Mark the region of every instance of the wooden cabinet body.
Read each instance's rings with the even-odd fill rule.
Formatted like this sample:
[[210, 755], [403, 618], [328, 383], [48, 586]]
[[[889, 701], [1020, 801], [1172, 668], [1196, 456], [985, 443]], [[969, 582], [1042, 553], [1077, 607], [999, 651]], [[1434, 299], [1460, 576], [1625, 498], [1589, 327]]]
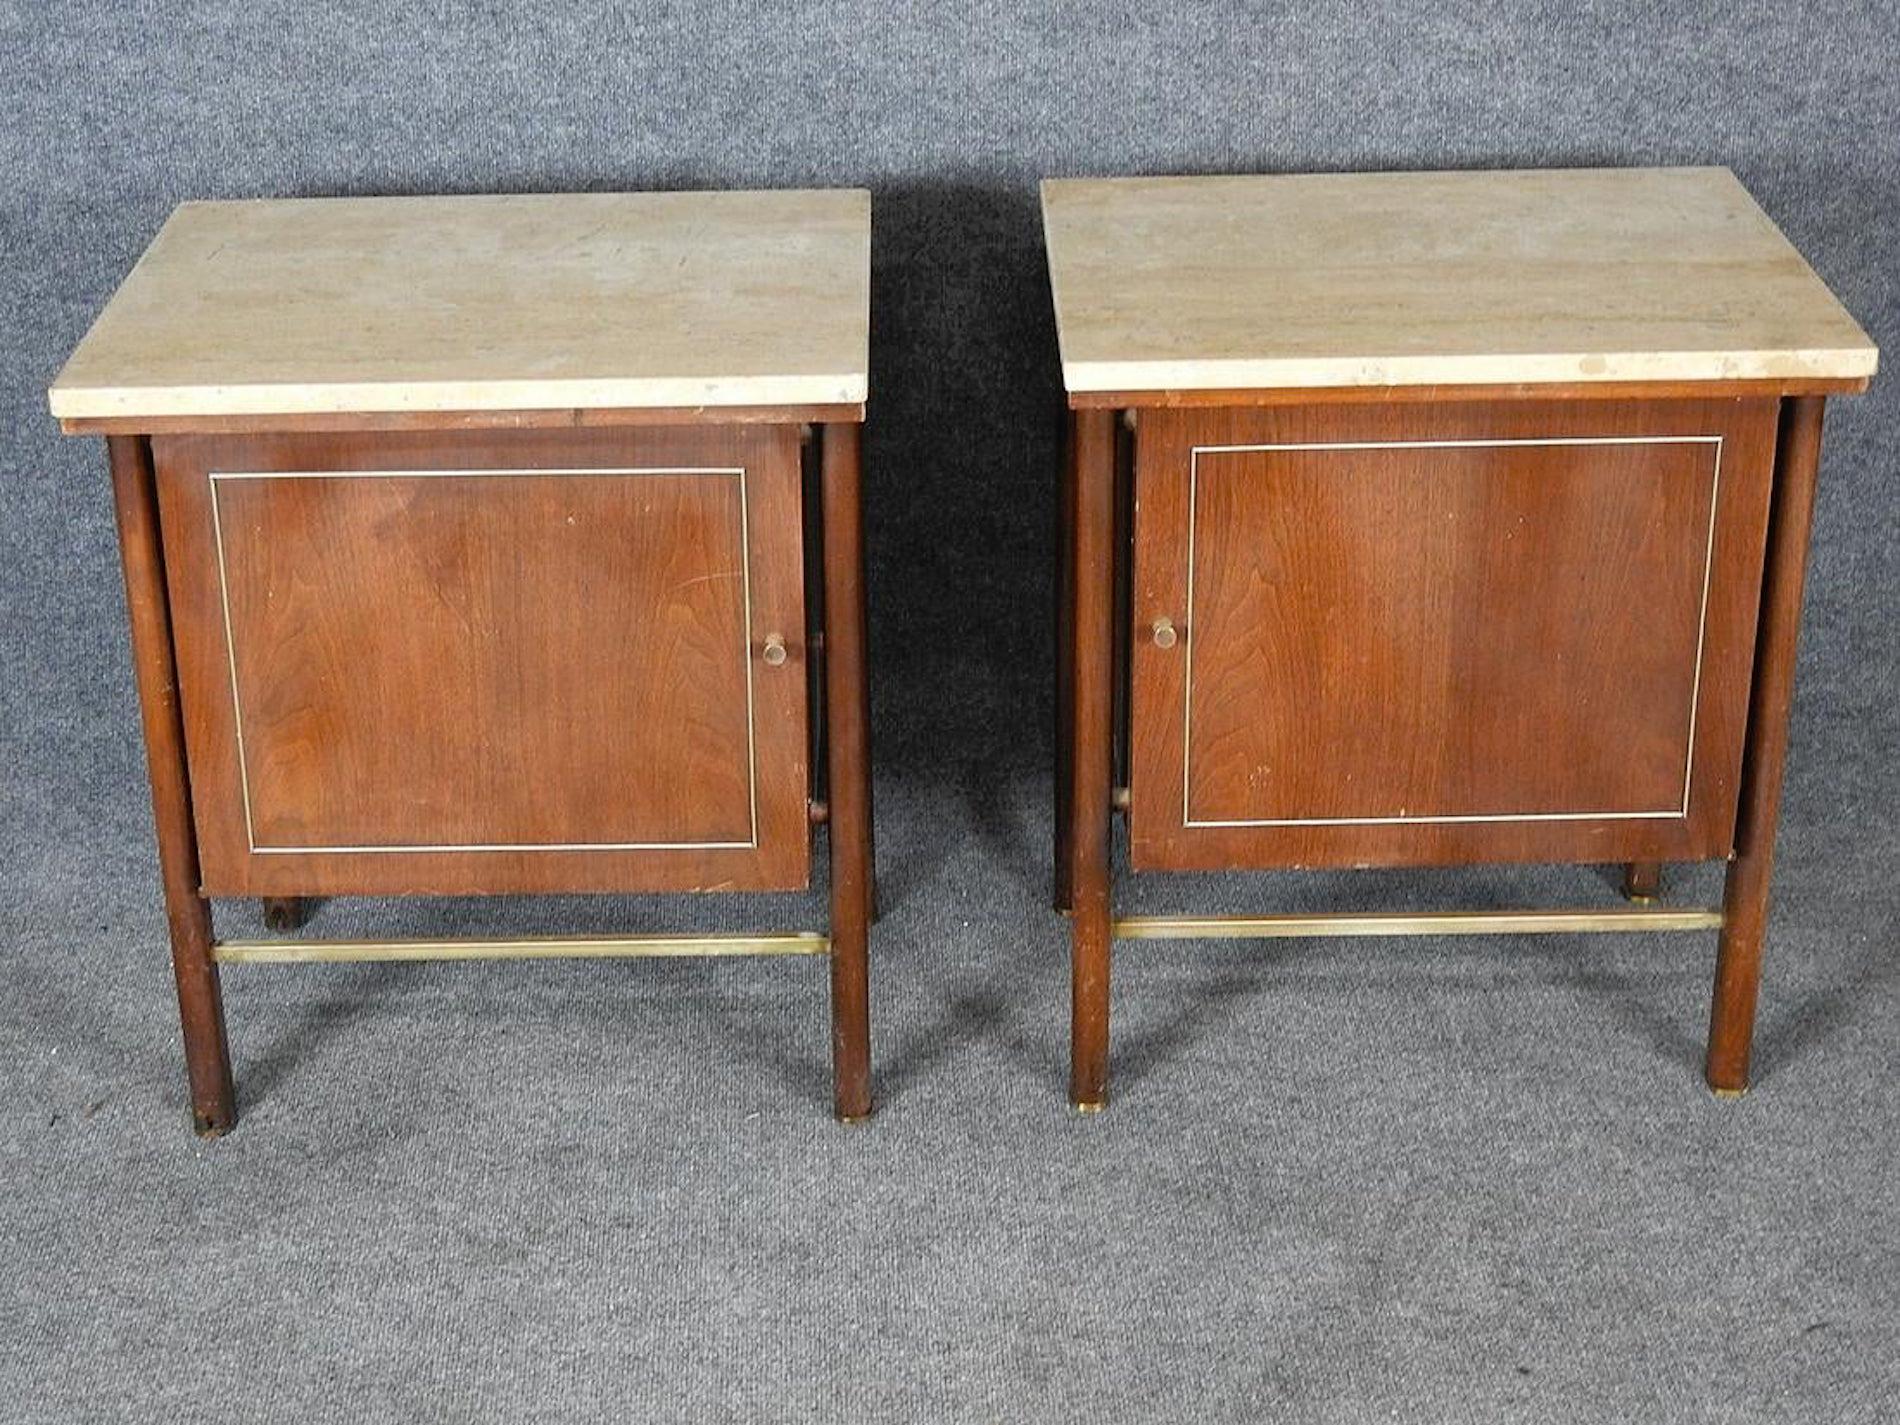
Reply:
[[787, 425], [602, 430], [163, 436], [153, 440], [204, 887], [213, 896], [798, 888], [806, 883], [809, 857], [802, 489], [798, 430]]
[[[789, 190], [191, 202], [176, 209], [52, 385], [49, 404], [67, 432], [107, 436], [194, 1125], [209, 1135], [234, 1126], [237, 1100], [223, 1016], [222, 965], [264, 962], [792, 955], [828, 961], [834, 1112], [851, 1120], [871, 1111], [868, 962], [872, 893], [860, 443], [868, 387], [869, 193]], [[821, 929], [425, 938], [217, 937], [210, 897], [262, 897], [269, 930], [297, 930], [312, 897], [793, 890], [809, 884], [815, 824], [827, 822], [829, 922]]]
[[1135, 422], [1128, 746], [1130, 848], [1135, 869], [1356, 866], [1505, 861], [1693, 860], [1727, 857], [1732, 845], [1773, 459], [1776, 402], [1763, 400], [1558, 402], [1531, 401], [1139, 410]]
[[[1087, 1110], [1107, 1102], [1111, 947], [1119, 940], [1719, 930], [1705, 1078], [1720, 1093], [1746, 1088], [1824, 397], [1864, 389], [1877, 361], [1873, 345], [1730, 172], [1718, 168], [1049, 180], [1042, 201], [1071, 430], [1061, 496], [1055, 901], [1072, 915], [1071, 1102]], [[1624, 863], [1627, 906], [1116, 915], [1110, 820], [1121, 810], [1134, 872], [1569, 862]], [[1661, 862], [1728, 861], [1721, 908], [1660, 904]]]

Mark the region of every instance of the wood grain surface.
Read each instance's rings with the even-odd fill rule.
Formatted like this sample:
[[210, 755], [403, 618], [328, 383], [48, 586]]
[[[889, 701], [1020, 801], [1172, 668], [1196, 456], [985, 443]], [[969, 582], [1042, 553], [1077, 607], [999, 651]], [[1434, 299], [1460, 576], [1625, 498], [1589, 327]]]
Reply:
[[1731, 846], [1771, 467], [1775, 402], [1540, 403], [1142, 411], [1138, 424], [1132, 732], [1132, 855], [1138, 868], [1439, 863], [1478, 860], [1687, 860], [1726, 856]]
[[155, 438], [206, 890], [231, 895], [743, 888], [802, 886], [808, 863], [801, 503], [794, 427]]

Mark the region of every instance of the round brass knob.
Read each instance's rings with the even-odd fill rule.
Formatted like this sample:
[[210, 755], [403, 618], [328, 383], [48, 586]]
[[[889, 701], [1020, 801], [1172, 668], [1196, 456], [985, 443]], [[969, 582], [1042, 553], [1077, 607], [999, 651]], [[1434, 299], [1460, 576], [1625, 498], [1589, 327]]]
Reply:
[[1153, 623], [1152, 635], [1155, 646], [1163, 650], [1172, 648], [1177, 643], [1177, 632], [1170, 618], [1164, 615]]
[[775, 667], [783, 665], [787, 658], [787, 651], [782, 637], [776, 634], [768, 636], [764, 643], [762, 653], [763, 660], [768, 666]]

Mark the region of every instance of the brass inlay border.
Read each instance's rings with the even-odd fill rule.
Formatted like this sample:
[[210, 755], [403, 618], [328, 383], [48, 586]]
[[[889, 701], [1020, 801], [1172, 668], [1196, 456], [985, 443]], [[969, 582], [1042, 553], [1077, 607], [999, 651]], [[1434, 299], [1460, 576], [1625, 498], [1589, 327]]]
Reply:
[[1724, 922], [1720, 909], [1627, 908], [1623, 909], [1498, 910], [1397, 913], [1327, 913], [1256, 916], [1126, 916], [1110, 921], [1113, 938], [1135, 940], [1206, 938], [1246, 938], [1253, 939], [1510, 934], [1658, 932], [1719, 930]]
[[[1190, 482], [1187, 536], [1185, 674], [1183, 707], [1182, 814], [1184, 828], [1220, 828], [1679, 819], [1688, 817], [1695, 752], [1695, 739], [1720, 488], [1723, 435], [1481, 438], [1465, 439], [1268, 443], [1198, 446], [1190, 447]], [[1681, 808], [1652, 811], [1603, 811], [1403, 815], [1376, 817], [1192, 819], [1189, 804], [1193, 684], [1195, 535], [1200, 457], [1204, 454], [1304, 451], [1341, 451], [1404, 448], [1434, 449], [1663, 444], [1707, 444], [1714, 448], [1695, 665], [1689, 714]]]
[[[209, 471], [210, 497], [242, 802], [249, 852], [258, 855], [567, 852], [757, 849], [758, 845], [758, 802], [756, 748], [756, 717], [751, 646], [751, 605], [749, 535], [749, 492], [746, 467], [648, 467], [482, 468], [361, 470]], [[748, 783], [750, 838], [744, 841], [703, 841], [334, 845], [302, 846], [259, 846], [256, 840], [245, 747], [219, 496], [220, 482], [285, 479], [378, 479], [645, 475], [736, 476], [739, 482], [743, 632], [742, 658], [746, 678]]]
[[663, 958], [830, 954], [831, 942], [827, 935], [807, 932], [742, 935], [548, 936], [482, 939], [314, 939], [292, 940], [240, 939], [217, 941], [212, 952], [219, 963], [308, 963], [581, 958]]

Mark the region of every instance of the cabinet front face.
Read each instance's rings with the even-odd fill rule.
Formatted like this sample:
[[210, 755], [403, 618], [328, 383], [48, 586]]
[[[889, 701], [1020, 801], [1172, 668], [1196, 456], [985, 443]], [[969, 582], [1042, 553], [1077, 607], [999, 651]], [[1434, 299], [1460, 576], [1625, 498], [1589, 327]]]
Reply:
[[781, 426], [647, 430], [155, 438], [154, 443], [204, 888], [219, 895], [790, 888], [806, 883], [809, 850], [800, 468], [796, 432]]
[[1138, 417], [1130, 674], [1130, 820], [1133, 864], [1158, 869], [1723, 858], [1731, 849], [1760, 584], [1776, 410], [1773, 400], [1683, 402], [1580, 401], [1142, 411]]

